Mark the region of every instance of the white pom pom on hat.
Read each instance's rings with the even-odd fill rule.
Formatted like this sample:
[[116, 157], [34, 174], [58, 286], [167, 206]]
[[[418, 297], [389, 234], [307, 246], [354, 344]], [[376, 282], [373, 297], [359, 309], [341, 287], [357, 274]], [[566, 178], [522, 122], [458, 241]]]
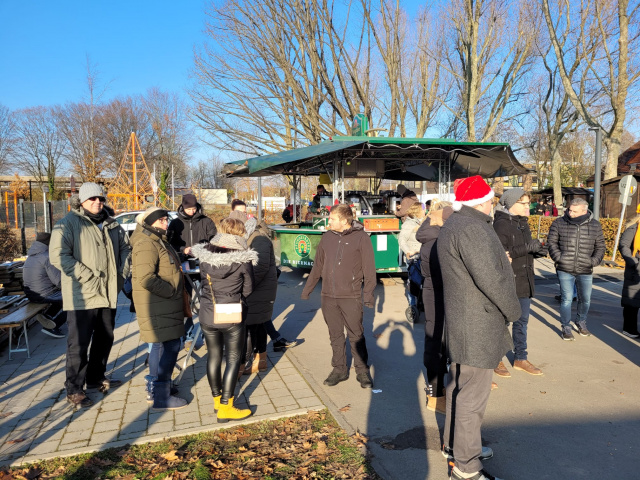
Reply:
[[495, 195], [493, 191], [483, 178], [478, 175], [462, 179], [457, 179], [454, 183], [454, 190], [455, 200], [453, 203], [452, 207], [455, 211], [459, 211], [463, 205], [471, 207], [479, 205], [487, 201], [492, 199]]

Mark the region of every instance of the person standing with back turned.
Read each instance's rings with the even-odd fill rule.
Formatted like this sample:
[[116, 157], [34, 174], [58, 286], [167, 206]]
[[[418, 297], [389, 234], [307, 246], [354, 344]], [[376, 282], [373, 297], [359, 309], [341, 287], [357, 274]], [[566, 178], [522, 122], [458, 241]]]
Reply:
[[496, 478], [484, 471], [481, 459], [491, 457], [494, 452], [481, 444], [481, 425], [491, 389], [492, 373], [505, 353], [514, 347], [506, 324], [516, 321], [521, 314], [510, 262], [492, 226], [490, 216], [494, 192], [479, 175], [456, 181], [454, 186], [455, 198], [453, 205], [454, 212], [443, 225], [438, 236], [437, 247], [443, 282], [447, 343], [451, 364], [449, 373], [450, 380], [446, 388], [446, 415], [443, 452], [452, 457], [455, 463], [450, 479], [492, 480]]

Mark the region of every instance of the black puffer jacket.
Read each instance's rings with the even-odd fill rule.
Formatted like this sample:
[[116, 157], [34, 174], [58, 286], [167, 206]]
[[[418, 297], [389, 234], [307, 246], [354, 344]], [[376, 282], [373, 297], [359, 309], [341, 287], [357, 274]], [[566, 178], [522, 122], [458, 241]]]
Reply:
[[512, 215], [504, 211], [496, 211], [493, 226], [504, 248], [509, 254], [512, 260], [511, 265], [515, 277], [516, 291], [518, 298], [531, 298], [535, 295], [534, 276], [534, 257], [543, 256], [547, 253], [538, 240], [533, 240], [528, 222], [528, 217]]
[[638, 222], [626, 228], [620, 239], [619, 250], [625, 262], [624, 279], [621, 300], [621, 304], [624, 308], [626, 306], [640, 308], [640, 251], [633, 255], [633, 248], [634, 240], [638, 227]]
[[202, 212], [202, 206], [197, 202], [197, 209], [195, 214], [191, 217], [186, 215], [182, 206], [178, 207], [178, 216], [170, 222], [167, 231], [167, 237], [171, 246], [180, 254], [182, 262], [188, 257], [184, 255], [184, 249], [188, 247], [192, 247], [197, 244], [209, 242], [217, 233], [217, 229], [214, 222]]
[[592, 218], [593, 214], [589, 211], [585, 220], [579, 221], [570, 218], [567, 210], [563, 217], [558, 218], [551, 225], [548, 236], [548, 245], [549, 253], [558, 270], [576, 275], [593, 273], [593, 267], [600, 264], [605, 254], [605, 243], [600, 222]]
[[[253, 276], [253, 265], [257, 265], [258, 257], [256, 251], [246, 249], [246, 241], [244, 245], [232, 245], [232, 242], [225, 242], [225, 237], [236, 237], [231, 235], [222, 234], [214, 237], [211, 244], [199, 244], [193, 247], [192, 254], [200, 260], [201, 284], [199, 320], [204, 325], [213, 326], [213, 303], [226, 304], [243, 302], [246, 312], [246, 298], [252, 293], [254, 281]], [[234, 249], [221, 246], [221, 244], [235, 247]]]
[[421, 267], [421, 271], [423, 278], [423, 299], [425, 315], [426, 320], [435, 320], [444, 317], [444, 306], [442, 274], [438, 257], [437, 244], [437, 240], [441, 227], [437, 225], [430, 225], [430, 219], [426, 218], [416, 233], [416, 239], [422, 243], [420, 251]]
[[247, 243], [250, 248], [256, 251], [258, 258], [258, 262], [254, 269], [254, 288], [252, 293], [247, 299], [248, 313], [246, 321], [248, 325], [261, 324], [271, 320], [277, 289], [277, 272], [273, 245], [268, 235], [268, 225], [262, 220], [259, 224], [256, 219], [252, 218], [245, 223], [247, 234]]

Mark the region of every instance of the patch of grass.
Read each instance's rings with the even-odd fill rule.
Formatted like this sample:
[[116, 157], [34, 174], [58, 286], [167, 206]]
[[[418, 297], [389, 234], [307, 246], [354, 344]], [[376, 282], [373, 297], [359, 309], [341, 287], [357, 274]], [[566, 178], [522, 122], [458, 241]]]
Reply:
[[293, 477], [305, 477], [311, 474], [320, 479], [342, 478], [359, 479], [378, 479], [358, 447], [358, 439], [347, 435], [325, 410], [295, 417], [240, 426], [142, 445], [130, 446], [39, 463], [23, 468], [11, 469], [0, 473], [0, 479], [5, 474], [26, 476], [29, 471], [39, 470], [47, 479], [84, 480], [125, 478], [130, 479], [162, 479], [173, 473], [180, 478], [199, 480], [211, 480], [219, 478], [248, 478], [285, 479]]

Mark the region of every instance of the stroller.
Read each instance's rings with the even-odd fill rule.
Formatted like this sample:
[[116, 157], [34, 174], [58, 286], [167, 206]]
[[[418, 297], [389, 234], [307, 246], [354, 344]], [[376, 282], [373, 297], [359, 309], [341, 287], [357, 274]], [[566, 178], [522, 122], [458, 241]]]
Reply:
[[411, 257], [407, 257], [407, 270], [408, 274], [407, 287], [407, 296], [409, 303], [409, 305], [405, 312], [405, 316], [410, 323], [416, 323], [420, 317], [420, 312], [425, 310], [422, 303], [422, 289], [423, 277], [421, 271], [421, 266], [420, 255], [417, 254]]

